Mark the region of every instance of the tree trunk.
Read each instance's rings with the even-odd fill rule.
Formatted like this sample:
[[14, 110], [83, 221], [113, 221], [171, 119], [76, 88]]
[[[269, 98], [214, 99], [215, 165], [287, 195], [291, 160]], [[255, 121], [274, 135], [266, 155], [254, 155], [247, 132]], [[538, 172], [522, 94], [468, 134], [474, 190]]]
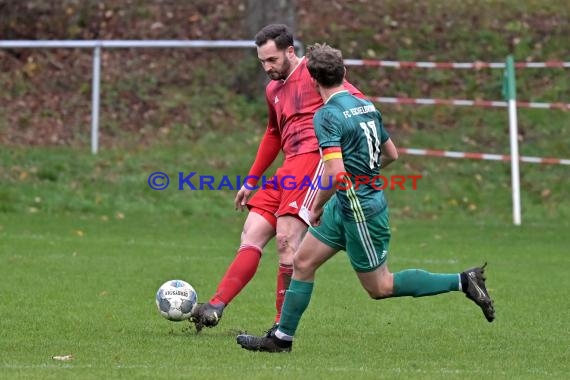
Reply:
[[[253, 40], [256, 33], [263, 27], [268, 24], [277, 23], [288, 25], [295, 34], [296, 28], [296, 0], [248, 0], [247, 19], [247, 26], [248, 38]], [[246, 95], [251, 98], [258, 98], [264, 96], [265, 87], [269, 80], [267, 76], [260, 67], [255, 49], [252, 54], [248, 56], [247, 63], [244, 64], [243, 69], [237, 76], [236, 81], [236, 89], [241, 93]]]
[[295, 33], [296, 27], [296, 0], [248, 0], [248, 17], [247, 21], [249, 34], [253, 37], [263, 26], [273, 23], [279, 23], [288, 25]]

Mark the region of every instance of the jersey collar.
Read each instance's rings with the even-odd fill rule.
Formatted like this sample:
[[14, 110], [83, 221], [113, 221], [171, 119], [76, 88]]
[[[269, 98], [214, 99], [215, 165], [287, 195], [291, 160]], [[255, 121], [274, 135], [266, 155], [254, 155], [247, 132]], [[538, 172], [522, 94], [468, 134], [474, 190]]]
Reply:
[[328, 103], [329, 100], [336, 95], [343, 93], [348, 93], [348, 90], [342, 90], [338, 91], [332, 94], [328, 97], [324, 103], [324, 104]]
[[282, 79], [282, 83], [285, 83], [298, 68], [301, 64], [304, 61], [305, 57], [301, 57], [298, 63], [288, 76], [283, 80]]

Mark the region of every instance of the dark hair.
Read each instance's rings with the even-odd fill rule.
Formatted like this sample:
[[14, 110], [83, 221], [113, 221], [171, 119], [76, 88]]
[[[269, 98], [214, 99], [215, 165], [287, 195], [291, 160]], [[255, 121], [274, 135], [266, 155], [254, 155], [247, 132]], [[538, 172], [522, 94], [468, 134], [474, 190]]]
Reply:
[[282, 50], [286, 49], [294, 44], [294, 40], [293, 35], [287, 25], [281, 24], [270, 24], [261, 29], [255, 36], [255, 44], [259, 47], [265, 44], [270, 40], [274, 41], [277, 49]]
[[325, 43], [321, 44], [318, 43], [307, 47], [307, 67], [310, 74], [319, 84], [326, 88], [330, 88], [342, 84], [344, 79], [345, 69], [341, 51], [333, 48]]

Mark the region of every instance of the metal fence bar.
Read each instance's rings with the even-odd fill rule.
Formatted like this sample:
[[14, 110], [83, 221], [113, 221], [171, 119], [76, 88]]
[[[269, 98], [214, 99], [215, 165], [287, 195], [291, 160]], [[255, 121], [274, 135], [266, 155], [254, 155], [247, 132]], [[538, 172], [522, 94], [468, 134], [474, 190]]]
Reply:
[[[100, 94], [101, 49], [106, 48], [256, 48], [255, 41], [251, 40], [0, 40], [0, 48], [8, 49], [13, 48], [90, 48], [94, 50], [93, 63], [92, 96], [91, 150], [93, 154], [97, 154], [98, 150], [99, 124]], [[294, 44], [296, 50], [299, 55], [304, 55], [304, 47], [302, 43], [296, 40]]]
[[42, 40], [2, 40], [0, 43], [0, 48], [94, 48], [98, 46], [102, 48], [254, 48], [255, 44], [253, 40], [166, 40]]
[[[8, 49], [13, 48], [89, 48], [94, 50], [93, 61], [92, 96], [91, 131], [91, 152], [97, 155], [99, 144], [99, 124], [100, 102], [101, 55], [102, 48], [252, 48], [256, 47], [254, 40], [0, 40], [0, 48]], [[304, 52], [303, 44], [296, 40], [294, 43], [298, 53], [302, 55]]]
[[[102, 48], [256, 48], [254, 40], [40, 40], [0, 40], [0, 48], [94, 48], [98, 46]], [[299, 55], [304, 55], [304, 47], [302, 43], [296, 40], [294, 45]]]
[[[405, 148], [401, 147], [397, 151], [402, 154], [421, 156], [442, 157], [461, 159], [484, 160], [499, 161], [510, 162], [512, 159], [510, 155], [487, 153], [450, 151], [431, 149]], [[539, 164], [556, 165], [566, 165], [570, 166], [570, 159], [527, 156], [519, 156], [520, 162]]]
[[[371, 97], [369, 98], [380, 103], [385, 103], [411, 105], [438, 105], [461, 106], [488, 107], [500, 107], [504, 108], [508, 107], [508, 102], [504, 101], [486, 100], [447, 99], [425, 98], [384, 97]], [[517, 107], [524, 108], [555, 109], [570, 110], [570, 103], [563, 103], [559, 102], [551, 103], [544, 103], [524, 101], [517, 101], [516, 103]]]
[[[380, 67], [403, 68], [445, 69], [473, 69], [478, 70], [486, 68], [495, 69], [504, 69], [506, 66], [504, 62], [484, 62], [480, 61], [472, 62], [424, 62], [402, 61], [393, 61], [364, 59], [345, 59], [344, 62], [346, 66], [363, 66]], [[564, 61], [547, 61], [545, 62], [518, 62], [514, 63], [515, 68], [570, 68], [570, 62]]]

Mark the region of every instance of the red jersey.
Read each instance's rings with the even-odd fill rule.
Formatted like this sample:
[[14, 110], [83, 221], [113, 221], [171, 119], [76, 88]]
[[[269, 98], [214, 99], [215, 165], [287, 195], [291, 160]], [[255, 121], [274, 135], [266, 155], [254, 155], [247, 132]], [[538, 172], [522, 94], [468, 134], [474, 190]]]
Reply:
[[[278, 155], [280, 149], [285, 153], [285, 159], [305, 153], [318, 151], [319, 145], [313, 127], [313, 117], [315, 113], [323, 104], [323, 100], [317, 91], [306, 66], [306, 60], [303, 56], [300, 62], [286, 80], [273, 80], [266, 86], [266, 96], [269, 112], [267, 129], [260, 143], [256, 158], [250, 169], [248, 183], [253, 186]], [[352, 85], [345, 80], [343, 85], [353, 95], [364, 98], [363, 94]]]
[[[281, 143], [281, 148], [286, 158], [320, 149], [313, 127], [313, 115], [323, 105], [323, 101], [316, 89], [306, 65], [306, 60], [303, 56], [300, 62], [286, 80], [273, 80], [266, 86], [266, 99], [269, 109], [268, 126], [268, 132], [279, 135]], [[353, 86], [345, 81], [344, 85], [350, 93], [362, 97], [364, 96]]]

